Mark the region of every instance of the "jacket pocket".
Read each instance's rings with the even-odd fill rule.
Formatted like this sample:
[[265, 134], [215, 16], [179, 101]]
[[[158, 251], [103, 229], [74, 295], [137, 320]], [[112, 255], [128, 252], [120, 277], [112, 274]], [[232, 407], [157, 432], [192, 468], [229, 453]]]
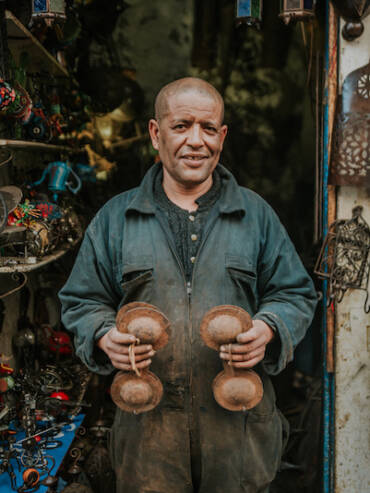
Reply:
[[150, 302], [152, 297], [153, 289], [153, 282], [154, 278], [153, 273], [153, 260], [151, 256], [138, 256], [138, 257], [127, 259], [123, 266], [120, 276], [120, 283], [123, 295], [121, 305], [134, 301], [141, 301]]
[[283, 425], [279, 412], [275, 406], [271, 413], [267, 413], [253, 412], [253, 410], [246, 414], [245, 422], [244, 439], [242, 458], [242, 463], [241, 480], [245, 493], [251, 493], [264, 492], [275, 477], [280, 465], [283, 448]]
[[258, 305], [257, 286], [257, 276], [255, 267], [251, 261], [245, 256], [238, 256], [230, 254], [226, 254], [225, 259], [226, 272], [225, 295], [225, 303], [239, 306], [247, 310], [252, 316], [257, 310]]

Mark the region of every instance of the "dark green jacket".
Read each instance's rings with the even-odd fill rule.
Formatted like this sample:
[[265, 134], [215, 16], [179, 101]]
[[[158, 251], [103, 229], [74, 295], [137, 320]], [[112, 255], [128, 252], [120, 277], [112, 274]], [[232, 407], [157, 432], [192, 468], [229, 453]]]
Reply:
[[[275, 405], [275, 395], [267, 374], [278, 374], [292, 358], [294, 348], [304, 335], [312, 319], [316, 301], [313, 285], [283, 227], [272, 209], [255, 193], [238, 185], [230, 173], [219, 164], [222, 181], [222, 194], [209, 215], [193, 270], [191, 293], [188, 293], [185, 278], [168, 224], [157, 209], [153, 196], [154, 165], [148, 172], [139, 187], [114, 197], [97, 214], [88, 228], [70, 277], [60, 294], [63, 307], [62, 323], [74, 334], [77, 354], [92, 371], [107, 375], [114, 370], [108, 359], [95, 346], [95, 341], [113, 326], [118, 308], [131, 301], [143, 301], [156, 305], [171, 321], [171, 336], [169, 344], [155, 355], [150, 369], [160, 378], [164, 386], [164, 396], [160, 405], [153, 411], [136, 416], [118, 410], [111, 436], [111, 451], [120, 486], [118, 493], [187, 493], [192, 491], [189, 446], [189, 434], [191, 429], [197, 445], [202, 477], [200, 493], [228, 493], [264, 491], [273, 478], [279, 465], [283, 443], [283, 421]], [[254, 317], [266, 321], [279, 335], [269, 349], [264, 362], [256, 367], [264, 383], [264, 398], [258, 406], [249, 412], [229, 412], [218, 406], [213, 397], [211, 383], [223, 366], [218, 354], [204, 345], [199, 334], [200, 320], [209, 309], [220, 304], [230, 304], [242, 307]]]

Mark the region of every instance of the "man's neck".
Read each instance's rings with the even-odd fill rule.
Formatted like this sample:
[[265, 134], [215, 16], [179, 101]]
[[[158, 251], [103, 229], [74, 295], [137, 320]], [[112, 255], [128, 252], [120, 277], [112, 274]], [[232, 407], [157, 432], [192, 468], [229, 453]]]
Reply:
[[186, 187], [175, 181], [164, 172], [163, 179], [163, 188], [169, 200], [184, 210], [193, 211], [198, 209], [197, 199], [209, 191], [213, 183], [212, 175], [204, 182], [193, 187]]

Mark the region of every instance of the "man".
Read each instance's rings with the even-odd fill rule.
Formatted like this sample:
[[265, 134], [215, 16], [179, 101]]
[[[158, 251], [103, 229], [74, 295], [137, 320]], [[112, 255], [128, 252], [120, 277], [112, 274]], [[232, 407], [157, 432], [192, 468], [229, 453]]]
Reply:
[[[115, 369], [127, 371], [131, 369], [128, 351], [132, 336], [119, 333], [115, 326], [115, 316], [120, 306], [133, 301], [144, 301], [156, 306], [171, 320], [171, 337], [168, 345], [155, 354], [150, 345], [138, 345], [135, 349], [135, 362], [139, 369], [149, 366], [164, 384], [164, 395], [160, 405], [152, 411], [138, 415], [117, 411], [110, 437], [110, 449], [117, 476], [118, 493], [213, 493], [266, 492], [278, 468], [287, 432], [285, 420], [275, 406], [275, 395], [268, 375], [280, 372], [292, 358], [294, 349], [310, 324], [316, 302], [313, 286], [277, 216], [257, 194], [238, 186], [233, 176], [218, 162], [228, 128], [223, 123], [224, 103], [216, 89], [201, 79], [185, 78], [168, 84], [158, 94], [155, 107], [157, 117], [149, 121], [149, 130], [154, 148], [158, 150], [161, 161], [149, 170], [139, 187], [114, 197], [98, 213], [89, 226], [72, 272], [60, 295], [63, 306], [63, 322], [75, 335], [76, 352], [92, 371], [107, 375]], [[212, 393], [212, 380], [222, 368], [222, 360], [231, 359], [236, 368], [252, 368], [259, 373], [264, 385], [264, 398], [254, 409], [246, 412], [230, 412], [217, 405]], [[205, 346], [200, 337], [199, 326], [204, 315], [210, 308], [224, 304], [238, 305], [253, 316], [253, 327], [238, 337], [230, 352], [221, 346], [219, 354]]]

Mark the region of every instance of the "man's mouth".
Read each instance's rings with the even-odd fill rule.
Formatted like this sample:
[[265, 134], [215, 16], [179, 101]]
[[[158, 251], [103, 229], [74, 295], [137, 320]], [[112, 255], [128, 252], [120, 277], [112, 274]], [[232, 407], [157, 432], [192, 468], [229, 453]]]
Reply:
[[206, 158], [208, 156], [202, 155], [185, 155], [184, 154], [183, 159], [194, 161], [200, 161]]

